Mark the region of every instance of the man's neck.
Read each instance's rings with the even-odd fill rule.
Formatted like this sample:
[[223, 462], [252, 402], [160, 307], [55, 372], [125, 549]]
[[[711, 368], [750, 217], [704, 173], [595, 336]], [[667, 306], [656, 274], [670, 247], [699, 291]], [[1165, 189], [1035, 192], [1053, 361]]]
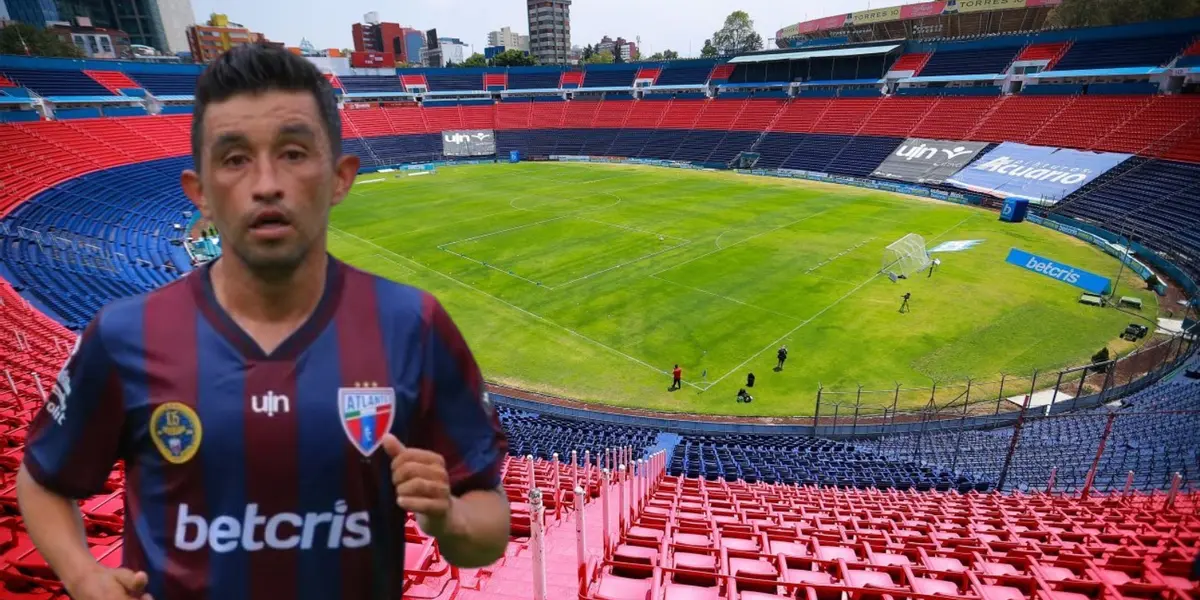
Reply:
[[219, 304], [239, 324], [251, 323], [285, 325], [291, 323], [298, 327], [316, 308], [324, 292], [329, 257], [325, 252], [314, 248], [312, 253], [292, 272], [276, 277], [264, 277], [256, 273], [235, 256], [227, 255], [213, 265], [210, 274], [214, 293]]

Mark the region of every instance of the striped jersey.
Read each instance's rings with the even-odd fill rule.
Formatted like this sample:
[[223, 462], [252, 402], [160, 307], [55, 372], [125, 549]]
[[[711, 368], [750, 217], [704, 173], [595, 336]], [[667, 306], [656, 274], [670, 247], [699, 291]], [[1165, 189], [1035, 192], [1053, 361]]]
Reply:
[[125, 461], [124, 566], [148, 572], [150, 595], [175, 600], [266, 598], [359, 599], [400, 598], [403, 578], [406, 515], [396, 504], [387, 455], [378, 445], [389, 430], [407, 445], [436, 451], [445, 457], [454, 494], [498, 487], [506, 440], [484, 390], [480, 370], [455, 324], [431, 294], [356, 270], [330, 257], [325, 289], [317, 307], [306, 323], [268, 355], [217, 304], [208, 266], [151, 293], [119, 300], [103, 309], [81, 335], [46, 404], [34, 421], [24, 457], [27, 470], [43, 486], [67, 497], [82, 498], [102, 492], [114, 463]]

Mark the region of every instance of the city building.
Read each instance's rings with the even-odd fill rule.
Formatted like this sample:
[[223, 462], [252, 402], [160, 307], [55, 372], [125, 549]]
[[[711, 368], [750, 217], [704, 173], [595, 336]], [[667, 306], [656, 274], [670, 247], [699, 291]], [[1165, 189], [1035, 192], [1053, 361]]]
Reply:
[[85, 17], [77, 17], [75, 25], [60, 22], [51, 24], [47, 29], [55, 34], [65, 42], [75, 45], [85, 57], [92, 58], [119, 59], [129, 59], [133, 58], [132, 46], [129, 35], [123, 31], [92, 26], [90, 20]]
[[394, 23], [381, 22], [377, 12], [372, 11], [364, 15], [364, 22], [352, 24], [352, 35], [355, 52], [391, 53], [397, 63], [410, 64], [420, 62], [421, 50], [425, 44], [425, 37], [423, 32]]
[[44, 27], [48, 22], [59, 21], [60, 16], [55, 0], [0, 0], [0, 18], [21, 22], [40, 27]]
[[506, 26], [497, 31], [493, 31], [488, 34], [488, 46], [491, 47], [501, 46], [507, 49], [512, 49], [529, 52], [529, 36], [516, 33], [512, 31], [510, 27]]
[[226, 15], [213, 13], [206, 24], [187, 27], [188, 44], [194, 61], [200, 63], [210, 62], [226, 51], [234, 47], [248, 44], [263, 43], [283, 47], [281, 43], [270, 42], [263, 34], [252, 31], [240, 24], [230, 21]]
[[439, 37], [438, 41], [441, 51], [442, 64], [435, 66], [446, 66], [450, 64], [458, 65], [465, 61], [470, 55], [470, 47], [459, 38]]
[[[150, 46], [164, 54], [173, 54], [189, 50], [188, 28], [195, 24], [194, 15], [190, 0], [57, 0], [58, 20], [71, 22], [80, 17], [89, 18], [95, 27], [124, 31], [129, 35], [132, 44]], [[11, 11], [15, 0], [5, 0]], [[52, 0], [37, 0], [43, 2], [56, 3]], [[32, 0], [17, 0], [22, 3]]]
[[607, 51], [615, 57], [619, 57], [624, 61], [628, 62], [636, 59], [638, 55], [638, 51], [637, 44], [629, 41], [622, 37], [619, 37], [614, 40], [606, 35], [601, 40], [595, 47], [596, 52]]
[[571, 0], [526, 0], [528, 13], [530, 52], [540, 64], [568, 64], [571, 46], [570, 31], [570, 12]]

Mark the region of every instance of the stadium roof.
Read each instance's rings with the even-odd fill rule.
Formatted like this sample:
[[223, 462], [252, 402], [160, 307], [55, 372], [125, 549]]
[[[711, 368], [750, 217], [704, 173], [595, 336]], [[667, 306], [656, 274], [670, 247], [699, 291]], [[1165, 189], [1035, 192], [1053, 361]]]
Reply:
[[913, 77], [904, 78], [899, 80], [900, 82], [919, 83], [938, 83], [968, 81], [991, 81], [1004, 79], [1006, 75], [996, 74], [975, 74], [973, 75], [956, 75]]
[[852, 80], [838, 80], [808, 81], [800, 83], [800, 87], [817, 86], [833, 86], [856, 85], [876, 85], [884, 81], [879, 79], [854, 79]]
[[29, 97], [12, 97], [4, 96], [0, 98], [0, 105], [20, 105], [33, 104], [34, 99]]
[[784, 60], [803, 60], [815, 58], [826, 58], [885, 54], [899, 48], [900, 44], [888, 44], [890, 45], [850, 48], [842, 48], [822, 50], [801, 51], [737, 56], [727, 62], [731, 63], [754, 63]]
[[50, 96], [44, 98], [51, 103], [85, 103], [89, 104], [98, 103], [115, 104], [122, 103], [124, 104], [141, 102], [144, 99], [137, 97], [113, 96]]
[[1122, 67], [1118, 68], [1108, 68], [1077, 70], [1051, 71], [1044, 71], [1026, 76], [1034, 79], [1051, 78], [1080, 77], [1121, 76], [1155, 75], [1165, 72], [1165, 68], [1157, 67]]

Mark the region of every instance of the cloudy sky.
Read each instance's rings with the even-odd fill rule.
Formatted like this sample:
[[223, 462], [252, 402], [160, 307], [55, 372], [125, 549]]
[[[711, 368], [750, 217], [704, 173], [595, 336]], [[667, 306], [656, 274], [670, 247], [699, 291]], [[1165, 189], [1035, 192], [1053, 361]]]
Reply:
[[[281, 0], [191, 0], [198, 22], [204, 21], [211, 12], [225, 13], [234, 21], [265, 34], [270, 39], [296, 45], [306, 37], [318, 48], [353, 46], [349, 27], [370, 11], [378, 11], [382, 20], [421, 29], [438, 28], [439, 36], [460, 38], [481, 53], [488, 32], [506, 25], [521, 33], [528, 33], [524, 0], [316, 0], [310, 3]], [[770, 39], [779, 28], [805, 20], [876, 7], [908, 3], [912, 0], [574, 0], [571, 8], [573, 44], [596, 43], [604, 35], [633, 39], [640, 35], [644, 54], [672, 48], [684, 56], [698, 55], [705, 39], [717, 30], [730, 12], [740, 9], [748, 12], [765, 41]]]

